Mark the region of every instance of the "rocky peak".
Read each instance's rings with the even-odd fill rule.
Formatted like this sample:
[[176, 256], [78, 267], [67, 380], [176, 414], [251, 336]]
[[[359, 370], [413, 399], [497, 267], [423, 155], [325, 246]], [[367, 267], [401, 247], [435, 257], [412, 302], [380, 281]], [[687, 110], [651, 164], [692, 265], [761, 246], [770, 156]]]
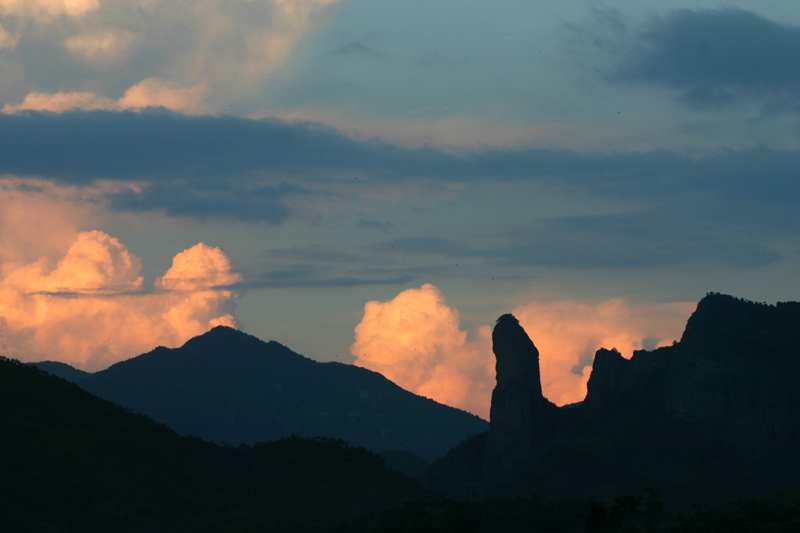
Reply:
[[627, 360], [615, 349], [609, 350], [601, 347], [595, 354], [592, 371], [587, 387], [588, 391], [583, 404], [583, 409], [588, 412], [594, 412], [603, 408], [617, 396], [619, 389], [622, 385]]
[[710, 293], [698, 303], [697, 309], [689, 319], [679, 343], [652, 351], [638, 350], [629, 361], [617, 353], [601, 349], [596, 354], [584, 404], [585, 414], [590, 415], [624, 401], [647, 403], [668, 416], [695, 422], [710, 423], [725, 431], [730, 441], [745, 443], [747, 438], [762, 438], [783, 443], [800, 441], [800, 417], [796, 409], [800, 396], [796, 385], [800, 378], [800, 304], [793, 302], [770, 305], [752, 302], [721, 294]]
[[542, 397], [539, 363], [539, 352], [517, 319], [512, 314], [503, 314], [497, 321], [492, 334], [493, 350], [496, 357], [496, 368], [497, 386], [494, 391], [519, 383], [523, 385], [538, 399]]
[[498, 319], [492, 335], [493, 348], [496, 358], [497, 383], [493, 391], [490, 415], [490, 429], [487, 446], [485, 473], [490, 474], [508, 467], [530, 454], [542, 435], [545, 424], [544, 420], [547, 401], [542, 394], [539, 365], [539, 352], [515, 317], [507, 313]]
[[682, 346], [695, 348], [704, 347], [713, 347], [716, 353], [723, 354], [727, 360], [733, 355], [762, 356], [769, 354], [770, 359], [783, 358], [797, 352], [797, 348], [800, 344], [800, 332], [797, 327], [800, 317], [800, 302], [784, 302], [773, 305], [753, 302], [717, 293], [709, 293], [699, 302], [696, 310], [689, 319], [681, 341]]

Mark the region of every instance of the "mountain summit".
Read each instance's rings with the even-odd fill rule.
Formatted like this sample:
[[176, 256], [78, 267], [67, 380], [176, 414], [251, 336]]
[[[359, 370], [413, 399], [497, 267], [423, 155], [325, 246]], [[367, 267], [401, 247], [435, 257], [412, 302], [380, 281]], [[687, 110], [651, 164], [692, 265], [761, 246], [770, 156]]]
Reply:
[[332, 437], [376, 451], [391, 450], [411, 451], [428, 460], [434, 459], [468, 436], [487, 430], [488, 423], [478, 417], [405, 391], [379, 374], [359, 367], [337, 363], [320, 363], [304, 357], [275, 341], [267, 342], [231, 328], [219, 326], [175, 349], [161, 347], [75, 381], [85, 390], [163, 423], [184, 435], [193, 435], [214, 442], [236, 445], [263, 442], [291, 435]]

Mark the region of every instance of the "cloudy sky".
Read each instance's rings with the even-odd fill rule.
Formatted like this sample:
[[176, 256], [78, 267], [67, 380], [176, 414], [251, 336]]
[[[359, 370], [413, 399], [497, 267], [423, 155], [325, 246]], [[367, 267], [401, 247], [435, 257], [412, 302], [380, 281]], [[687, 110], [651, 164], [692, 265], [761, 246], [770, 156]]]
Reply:
[[515, 312], [540, 351], [545, 394], [558, 405], [582, 399], [594, 349], [615, 346], [625, 355], [678, 339], [695, 303], [710, 290], [770, 303], [800, 299], [800, 15], [796, 0], [751, 1], [667, 0], [543, 2], [531, 0], [0, 0], [0, 351], [28, 362], [50, 358], [93, 371], [161, 345], [175, 346], [217, 324], [231, 325], [321, 361], [341, 361], [371, 368], [413, 391], [485, 416], [494, 379], [490, 332], [496, 317]]

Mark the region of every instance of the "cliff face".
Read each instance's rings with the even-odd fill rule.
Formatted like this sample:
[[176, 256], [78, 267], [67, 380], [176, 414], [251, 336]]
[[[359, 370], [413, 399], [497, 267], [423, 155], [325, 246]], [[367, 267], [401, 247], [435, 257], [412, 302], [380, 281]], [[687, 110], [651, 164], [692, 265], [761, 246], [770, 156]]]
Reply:
[[542, 440], [546, 431], [546, 412], [549, 402], [543, 397], [541, 388], [538, 351], [515, 317], [507, 313], [499, 318], [492, 334], [493, 348], [496, 358], [496, 375], [497, 383], [493, 391], [490, 415], [490, 425], [484, 470], [489, 473], [507, 468], [530, 454]]
[[800, 416], [797, 409], [800, 399], [797, 383], [800, 378], [800, 303], [784, 303], [773, 306], [744, 301], [725, 295], [711, 294], [700, 301], [679, 343], [653, 351], [637, 351], [629, 361], [604, 349], [597, 352], [585, 402], [587, 415], [610, 408], [622, 401], [638, 401], [647, 396], [664, 414], [690, 421], [718, 425], [727, 433], [728, 439], [742, 445], [756, 439], [765, 439], [775, 445], [800, 444]]
[[429, 469], [429, 482], [438, 489], [465, 496], [463, 487], [494, 494], [546, 494], [550, 497], [607, 498], [638, 491], [644, 486], [656, 487], [669, 503], [688, 506], [698, 502], [710, 503], [779, 486], [800, 487], [800, 310], [800, 303], [760, 304], [712, 293], [700, 301], [679, 342], [652, 351], [638, 350], [628, 360], [615, 350], [601, 349], [596, 353], [584, 403], [569, 409], [559, 409], [542, 397], [537, 350], [513, 316], [501, 316], [493, 333], [494, 351], [497, 358], [497, 385], [492, 395], [491, 421], [482, 461], [476, 460], [479, 438], [461, 444]]

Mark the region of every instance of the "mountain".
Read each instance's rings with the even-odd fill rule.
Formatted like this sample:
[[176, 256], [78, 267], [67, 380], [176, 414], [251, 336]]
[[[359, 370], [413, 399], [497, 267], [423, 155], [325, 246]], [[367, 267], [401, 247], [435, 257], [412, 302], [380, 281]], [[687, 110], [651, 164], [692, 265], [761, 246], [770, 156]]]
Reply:
[[367, 451], [338, 441], [292, 437], [253, 447], [222, 447], [193, 438], [181, 437], [166, 427], [92, 395], [73, 384], [16, 361], [0, 359], [0, 530], [63, 533], [91, 531], [139, 532], [228, 531], [300, 531], [369, 512], [395, 507], [408, 501], [430, 498], [431, 494], [415, 482], [383, 467], [383, 459]]
[[337, 363], [320, 363], [306, 358], [275, 342], [266, 342], [231, 328], [220, 326], [187, 342], [178, 349], [159, 348], [80, 379], [77, 383], [87, 391], [165, 424], [183, 435], [193, 435], [212, 442], [236, 445], [269, 441], [290, 435], [319, 436], [339, 439], [375, 451], [391, 450], [410, 451], [429, 461], [441, 455], [467, 437], [486, 430], [489, 424], [478, 417], [405, 391], [379, 374], [359, 367]]
[[800, 331], [800, 303], [759, 304], [720, 294], [709, 294], [699, 302], [679, 342], [651, 351], [639, 350], [628, 361], [615, 350], [601, 349], [595, 355], [586, 398], [581, 404], [557, 409], [539, 394], [539, 385], [517, 383], [520, 377], [538, 375], [538, 352], [526, 343], [527, 335], [509, 314], [499, 319], [493, 336], [498, 372], [489, 433], [472, 437], [432, 464], [427, 479], [430, 486], [454, 494], [545, 494], [551, 497], [586, 497], [606, 499], [652, 486], [662, 493], [666, 502], [677, 505], [718, 502], [746, 494], [764, 492], [780, 487], [800, 487]]
[[53, 361], [42, 361], [44, 362], [28, 363], [28, 364], [36, 367], [50, 374], [67, 380], [76, 383], [91, 375], [91, 373], [77, 369], [65, 363]]

